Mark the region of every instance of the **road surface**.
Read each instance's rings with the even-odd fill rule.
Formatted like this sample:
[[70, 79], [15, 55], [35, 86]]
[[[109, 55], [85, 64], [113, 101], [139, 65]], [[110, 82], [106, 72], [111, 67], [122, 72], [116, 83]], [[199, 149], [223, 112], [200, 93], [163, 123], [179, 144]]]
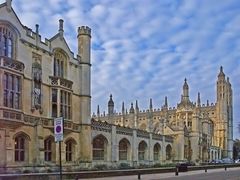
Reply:
[[[240, 180], [240, 167], [236, 167], [238, 168], [228, 168], [225, 172], [224, 168], [219, 169], [215, 169], [209, 170], [206, 172], [203, 170], [194, 171], [184, 172], [179, 172], [179, 176], [175, 176], [175, 173], [167, 173], [155, 174], [141, 175], [141, 180], [188, 180]], [[138, 176], [136, 175], [134, 176], [126, 176], [110, 177], [98, 178], [88, 179], [84, 179], [87, 180], [138, 180]]]

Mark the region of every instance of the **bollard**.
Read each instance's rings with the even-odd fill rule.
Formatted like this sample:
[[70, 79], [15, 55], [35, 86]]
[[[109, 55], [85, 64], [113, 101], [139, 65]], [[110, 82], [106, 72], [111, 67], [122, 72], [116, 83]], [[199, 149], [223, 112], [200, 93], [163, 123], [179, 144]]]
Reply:
[[225, 165], [225, 170], [226, 172], [227, 168]]
[[139, 171], [138, 173], [138, 180], [142, 179], [141, 178], [141, 175]]
[[207, 172], [207, 168], [205, 168], [205, 172]]
[[175, 176], [178, 176], [178, 167], [176, 167], [175, 172]]

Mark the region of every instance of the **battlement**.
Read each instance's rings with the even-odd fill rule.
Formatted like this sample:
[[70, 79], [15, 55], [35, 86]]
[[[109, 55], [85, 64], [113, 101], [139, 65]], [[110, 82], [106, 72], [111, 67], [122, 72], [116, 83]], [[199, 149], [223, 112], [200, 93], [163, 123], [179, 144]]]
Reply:
[[50, 43], [48, 39], [45, 38], [45, 41], [42, 41], [41, 36], [42, 35], [40, 35], [32, 30], [32, 29], [25, 26], [26, 34], [26, 36], [34, 40], [37, 40], [38, 42], [39, 43], [44, 46], [44, 47], [49, 48]]
[[91, 37], [91, 28], [90, 28], [87, 26], [80, 26], [82, 27], [78, 27], [78, 35], [87, 35]]

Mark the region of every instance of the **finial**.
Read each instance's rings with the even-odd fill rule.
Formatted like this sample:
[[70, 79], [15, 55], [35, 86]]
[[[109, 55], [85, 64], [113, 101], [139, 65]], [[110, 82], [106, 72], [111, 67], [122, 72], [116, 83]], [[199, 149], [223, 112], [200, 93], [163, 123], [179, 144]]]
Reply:
[[110, 98], [108, 102], [108, 106], [114, 106], [114, 103], [112, 98], [112, 94], [110, 94]]
[[167, 96], [165, 96], [165, 102], [164, 106], [167, 107], [168, 107], [168, 103]]
[[122, 113], [123, 115], [125, 111], [124, 102], [122, 102]]
[[225, 79], [225, 75], [223, 71], [223, 68], [224, 67], [220, 66], [220, 71], [218, 75], [218, 78]]
[[136, 101], [135, 108], [137, 110], [139, 110], [138, 103], [137, 99]]
[[63, 21], [64, 23], [63, 19], [60, 19], [59, 22], [59, 32], [61, 39], [63, 36], [63, 31], [64, 33], [63, 26]]
[[39, 25], [38, 24], [34, 25], [36, 26], [36, 34], [39, 34]]
[[134, 113], [133, 103], [131, 103], [131, 109], [130, 107], [129, 113]]
[[187, 82], [187, 78], [185, 78], [184, 81]]
[[63, 19], [59, 19], [59, 31], [64, 31], [63, 28], [63, 21], [64, 23]]
[[220, 72], [223, 72], [223, 68], [224, 67], [220, 66]]
[[198, 107], [201, 106], [200, 93], [199, 91], [198, 94], [197, 105]]
[[209, 106], [209, 100], [207, 100], [207, 106]]
[[100, 115], [100, 109], [98, 104], [97, 109], [97, 115]]

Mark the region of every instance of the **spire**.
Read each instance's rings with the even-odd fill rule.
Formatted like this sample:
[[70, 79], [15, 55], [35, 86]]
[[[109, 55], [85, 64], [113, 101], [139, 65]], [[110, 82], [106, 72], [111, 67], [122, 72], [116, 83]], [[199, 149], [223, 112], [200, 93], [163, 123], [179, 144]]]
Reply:
[[187, 82], [187, 79], [185, 77], [184, 82], [183, 89], [189, 89]]
[[131, 103], [131, 109], [130, 107], [129, 113], [134, 113], [133, 103]]
[[186, 102], [190, 101], [189, 100], [189, 87], [187, 83], [187, 79], [185, 77], [184, 82], [183, 89], [183, 93], [182, 100]]
[[168, 103], [167, 96], [165, 96], [165, 100], [164, 107], [167, 108], [168, 107]]
[[207, 100], [207, 106], [209, 106], [209, 100]]
[[64, 23], [63, 19], [60, 19], [59, 22], [59, 30], [58, 30], [61, 38], [63, 38], [63, 31], [64, 33], [63, 26], [63, 21]]
[[125, 112], [124, 102], [122, 102], [122, 114], [126, 113]]
[[151, 111], [153, 107], [152, 103], [152, 99], [150, 97], [150, 103], [149, 108]]
[[108, 102], [108, 106], [114, 106], [114, 103], [112, 98], [112, 94], [110, 94], [110, 97]]
[[136, 102], [135, 107], [136, 111], [139, 111], [138, 103], [137, 99]]
[[100, 116], [100, 109], [98, 104], [97, 109], [97, 116]]
[[199, 108], [201, 106], [200, 93], [201, 92], [198, 92], [197, 105]]
[[114, 113], [114, 103], [112, 98], [112, 94], [110, 94], [110, 98], [108, 102], [108, 114], [111, 115]]

